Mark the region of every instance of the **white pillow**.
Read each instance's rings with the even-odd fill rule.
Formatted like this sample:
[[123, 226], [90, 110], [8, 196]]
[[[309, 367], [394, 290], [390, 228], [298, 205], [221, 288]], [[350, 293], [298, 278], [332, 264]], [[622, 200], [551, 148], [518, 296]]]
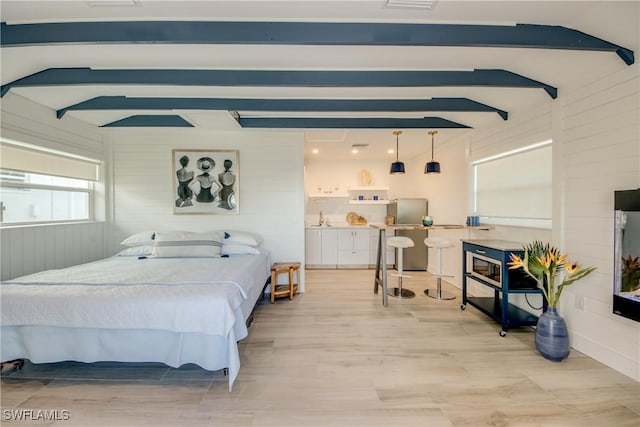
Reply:
[[129, 247], [114, 255], [116, 256], [144, 256], [151, 255], [153, 247], [154, 246], [149, 245], [145, 246], [139, 246]]
[[234, 255], [247, 254], [251, 254], [255, 255], [260, 253], [260, 251], [254, 247], [245, 245], [227, 244], [223, 244], [221, 251], [222, 255]]
[[148, 245], [154, 245], [155, 232], [151, 231], [144, 231], [132, 235], [128, 237], [119, 244], [130, 247]]
[[218, 232], [211, 231], [202, 233], [184, 232], [157, 232], [155, 238], [155, 243], [152, 252], [152, 256], [161, 258], [190, 257], [219, 257], [221, 253], [222, 241]]
[[225, 231], [224, 234], [224, 244], [235, 244], [253, 246], [258, 246], [263, 242], [263, 238], [259, 235], [255, 233], [240, 231]]

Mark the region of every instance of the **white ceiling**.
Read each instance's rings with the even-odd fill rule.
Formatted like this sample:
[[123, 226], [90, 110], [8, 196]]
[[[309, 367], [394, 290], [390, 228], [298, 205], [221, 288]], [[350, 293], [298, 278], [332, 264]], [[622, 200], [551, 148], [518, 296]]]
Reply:
[[[566, 92], [628, 67], [615, 53], [532, 49], [448, 47], [275, 46], [231, 45], [95, 44], [1, 48], [3, 84], [50, 67], [136, 68], [352, 70], [448, 70], [505, 69], [558, 88], [560, 98]], [[127, 7], [94, 7], [91, 1], [4, 1], [0, 4], [3, 22], [12, 23], [115, 20], [257, 20], [356, 22], [449, 23], [474, 24], [512, 24], [517, 23], [559, 25], [578, 30], [633, 50], [637, 57], [640, 46], [639, 29], [640, 1], [615, 2], [611, 1], [437, 1], [432, 10], [387, 8], [384, 0], [370, 1], [162, 1], [140, 0]], [[553, 101], [542, 89], [451, 88], [367, 88], [169, 87], [128, 86], [98, 86], [13, 88], [12, 92], [54, 109], [104, 95], [149, 96], [287, 98], [406, 98], [465, 97], [509, 112], [511, 116], [534, 106]], [[372, 145], [359, 156], [370, 158], [394, 157], [385, 151], [395, 146], [395, 138], [390, 130], [310, 130], [306, 131], [307, 149], [320, 148], [320, 156], [345, 156], [350, 154], [352, 144], [368, 143]], [[409, 114], [371, 113], [313, 113], [313, 116], [388, 117], [409, 117], [438, 116], [477, 128], [499, 125], [503, 120], [495, 113], [438, 112]], [[166, 114], [180, 114], [200, 129], [237, 129], [237, 125], [228, 113], [215, 111], [167, 111]], [[400, 157], [413, 157], [430, 150], [430, 139], [425, 130], [407, 129], [400, 138]], [[135, 114], [152, 113], [143, 111], [71, 111], [66, 114], [97, 126]], [[468, 131], [460, 129], [440, 129], [436, 144], [442, 144]], [[282, 113], [253, 112], [248, 114], [282, 117]], [[286, 117], [305, 117], [312, 113], [286, 113]]]

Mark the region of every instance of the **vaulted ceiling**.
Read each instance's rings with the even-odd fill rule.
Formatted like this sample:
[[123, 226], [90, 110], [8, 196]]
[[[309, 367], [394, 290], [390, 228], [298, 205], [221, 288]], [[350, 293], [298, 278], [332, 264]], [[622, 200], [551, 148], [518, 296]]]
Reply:
[[355, 144], [371, 144], [364, 156], [381, 159], [395, 142], [392, 130], [405, 129], [400, 150], [404, 157], [415, 156], [430, 149], [427, 130], [438, 129], [440, 143], [471, 129], [497, 125], [532, 107], [552, 102], [566, 92], [633, 65], [640, 45], [638, 25], [639, 1], [514, 1], [510, 2], [399, 0], [357, 1], [185, 1], [120, 0], [76, 1], [1, 1], [2, 16], [1, 39], [3, 103], [7, 93], [21, 96], [51, 108], [60, 121], [72, 117], [98, 126], [115, 127], [171, 126], [223, 130], [306, 129], [307, 148], [324, 147], [324, 154], [336, 155]]

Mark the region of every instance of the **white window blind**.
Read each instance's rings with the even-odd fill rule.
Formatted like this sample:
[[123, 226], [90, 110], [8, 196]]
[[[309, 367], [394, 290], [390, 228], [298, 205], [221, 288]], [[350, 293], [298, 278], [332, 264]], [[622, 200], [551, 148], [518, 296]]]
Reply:
[[91, 181], [96, 181], [98, 177], [98, 164], [92, 161], [78, 158], [64, 156], [42, 151], [31, 150], [29, 148], [5, 144], [0, 144], [0, 168], [10, 170], [79, 179]]
[[550, 220], [552, 215], [552, 151], [550, 142], [513, 154], [507, 154], [477, 161], [473, 163], [475, 182], [474, 181], [475, 195], [474, 205], [477, 216], [485, 217], [519, 219], [537, 219]]

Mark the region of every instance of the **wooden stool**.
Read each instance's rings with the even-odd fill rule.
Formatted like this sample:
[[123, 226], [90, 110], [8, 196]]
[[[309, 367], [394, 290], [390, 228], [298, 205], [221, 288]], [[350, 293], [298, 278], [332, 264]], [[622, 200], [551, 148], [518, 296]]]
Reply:
[[[288, 296], [291, 300], [298, 289], [299, 275], [300, 262], [280, 262], [278, 263], [274, 263], [271, 268], [271, 303], [274, 303], [275, 298]], [[279, 274], [283, 274], [288, 273], [288, 285], [277, 285], [277, 279]], [[296, 273], [296, 281], [294, 284], [293, 276], [294, 270]]]

